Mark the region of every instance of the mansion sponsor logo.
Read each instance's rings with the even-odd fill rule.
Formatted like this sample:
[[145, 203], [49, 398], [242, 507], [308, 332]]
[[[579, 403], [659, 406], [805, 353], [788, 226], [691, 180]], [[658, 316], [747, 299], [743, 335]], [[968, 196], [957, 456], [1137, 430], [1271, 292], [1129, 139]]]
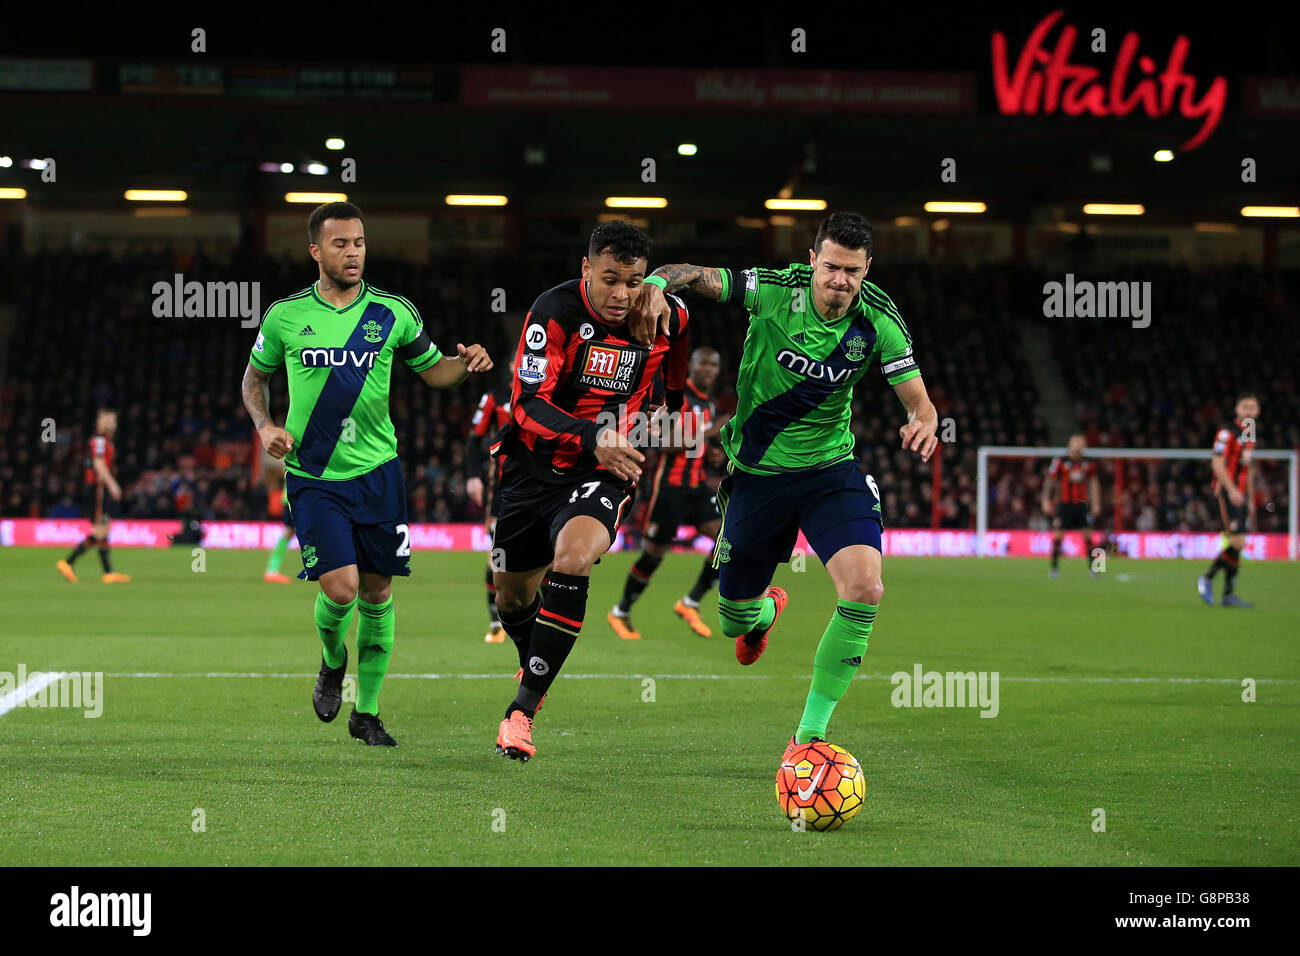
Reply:
[[577, 379], [578, 383], [587, 387], [604, 389], [630, 396], [645, 358], [645, 352], [613, 345], [599, 345], [590, 341], [585, 347], [585, 354], [580, 361], [582, 370]]
[[261, 312], [260, 303], [261, 299], [260, 282], [213, 282], [185, 281], [183, 274], [176, 273], [171, 282], [161, 281], [154, 283], [151, 290], [155, 298], [152, 309], [154, 316], [160, 318], [216, 318], [239, 317], [243, 328], [254, 328], [260, 323]]
[[980, 708], [980, 718], [995, 718], [999, 711], [999, 672], [923, 672], [921, 664], [916, 663], [912, 673], [898, 671], [889, 678], [894, 689], [891, 693], [891, 703], [896, 708], [912, 707], [939, 708]]
[[152, 894], [148, 893], [83, 893], [77, 885], [73, 885], [68, 893], [57, 893], [51, 896], [50, 926], [67, 928], [92, 927], [106, 928], [121, 927], [130, 928], [134, 937], [148, 936], [151, 931]]
[[1095, 282], [1087, 280], [1076, 281], [1073, 273], [1067, 273], [1064, 283], [1050, 281], [1043, 286], [1043, 316], [1050, 318], [1129, 318], [1133, 328], [1147, 328], [1151, 321], [1151, 282]]
[[85, 718], [99, 718], [103, 713], [104, 672], [28, 672], [25, 664], [19, 664], [16, 673], [0, 670], [0, 715], [16, 708], [61, 708], [82, 709]]

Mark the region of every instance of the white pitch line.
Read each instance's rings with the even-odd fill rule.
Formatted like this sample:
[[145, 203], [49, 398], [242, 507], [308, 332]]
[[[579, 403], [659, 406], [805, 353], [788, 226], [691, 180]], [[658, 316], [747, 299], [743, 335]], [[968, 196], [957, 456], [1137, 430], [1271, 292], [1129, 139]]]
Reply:
[[15, 709], [46, 687], [65, 676], [64, 672], [49, 672], [30, 675], [26, 681], [20, 686], [0, 697], [0, 717]]
[[[1120, 684], [1160, 683], [1183, 684], [1241, 684], [1242, 678], [1124, 677], [1047, 677], [999, 675], [1002, 682], [1047, 683]], [[206, 678], [227, 679], [250, 678], [305, 679], [319, 676], [313, 673], [197, 672], [164, 673], [159, 672], [107, 672], [104, 677], [123, 678]], [[772, 675], [738, 674], [636, 674], [561, 674], [558, 679], [589, 680], [639, 680], [649, 677], [666, 680], [771, 680]], [[397, 674], [389, 673], [387, 679], [445, 680], [513, 679], [513, 675], [502, 673], [431, 673]], [[1300, 685], [1300, 679], [1279, 679], [1257, 678], [1256, 684]], [[891, 680], [893, 675], [858, 674], [853, 680]], [[811, 680], [812, 675], [788, 675], [787, 679]], [[912, 672], [903, 671], [908, 677], [912, 678]]]

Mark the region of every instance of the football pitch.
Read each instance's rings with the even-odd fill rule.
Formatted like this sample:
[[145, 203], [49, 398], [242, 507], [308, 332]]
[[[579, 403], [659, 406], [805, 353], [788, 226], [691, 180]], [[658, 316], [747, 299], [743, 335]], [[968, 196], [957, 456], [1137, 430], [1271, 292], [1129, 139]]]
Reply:
[[[79, 562], [80, 584], [67, 585], [52, 567], [60, 550], [0, 549], [0, 572], [11, 596], [0, 632], [0, 671], [104, 672], [102, 716], [88, 719], [80, 709], [21, 706], [0, 715], [0, 865], [1245, 865], [1300, 863], [1300, 590], [1293, 565], [1245, 563], [1237, 587], [1255, 611], [1204, 607], [1193, 590], [1204, 562], [1112, 562], [1100, 580], [1090, 581], [1082, 560], [1065, 561], [1060, 580], [1047, 581], [1045, 560], [886, 558], [885, 595], [863, 666], [830, 727], [830, 739], [855, 754], [867, 774], [867, 802], [860, 815], [835, 833], [795, 832], [777, 809], [773, 778], [808, 691], [813, 652], [834, 603], [833, 589], [819, 562], [777, 573], [792, 599], [759, 663], [743, 669], [717, 627], [713, 593], [703, 609], [715, 637], [694, 637], [670, 608], [696, 577], [699, 557], [668, 557], [634, 612], [644, 641], [620, 642], [604, 622], [634, 555], [608, 555], [594, 573], [586, 626], [536, 725], [537, 758], [524, 765], [493, 754], [497, 724], [516, 687], [514, 646], [484, 644], [483, 555], [416, 553], [413, 578], [394, 582], [398, 635], [380, 713], [400, 748], [368, 748], [347, 735], [348, 703], [334, 724], [319, 723], [310, 702], [320, 652], [310, 616], [316, 585], [262, 583], [263, 553], [209, 550], [204, 573], [193, 572], [190, 550], [117, 550], [114, 564], [135, 579], [128, 585], [103, 585], [93, 553]], [[996, 708], [900, 707], [891, 674], [921, 671], [998, 674]]]

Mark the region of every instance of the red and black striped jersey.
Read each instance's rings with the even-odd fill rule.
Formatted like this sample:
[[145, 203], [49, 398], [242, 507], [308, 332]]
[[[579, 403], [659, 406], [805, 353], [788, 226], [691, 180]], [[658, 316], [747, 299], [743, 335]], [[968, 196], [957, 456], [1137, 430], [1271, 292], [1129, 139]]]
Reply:
[[481, 398], [472, 420], [466, 462], [466, 472], [470, 477], [481, 476], [483, 463], [484, 437], [494, 437], [510, 421], [511, 397], [511, 389], [507, 386], [501, 386], [485, 392]]
[[670, 400], [680, 402], [689, 362], [688, 310], [677, 296], [666, 297], [673, 311], [668, 335], [659, 332], [651, 348], [631, 340], [625, 324], [609, 324], [589, 305], [585, 281], [576, 278], [543, 293], [528, 311], [514, 362], [511, 419], [493, 447], [493, 454], [517, 457], [534, 477], [550, 483], [568, 482], [586, 474], [605, 471], [594, 457], [598, 432], [605, 426], [615, 427], [626, 437], [638, 416], [651, 414], [650, 392], [656, 375], [662, 368]]
[[84, 483], [88, 485], [96, 485], [100, 483], [100, 479], [93, 466], [94, 458], [103, 458], [105, 465], [111, 473], [113, 464], [114, 450], [113, 442], [106, 436], [97, 433], [91, 439], [86, 460]]
[[471, 422], [471, 435], [480, 438], [489, 435], [493, 435], [507, 424], [510, 419], [511, 387], [501, 386], [484, 393]]
[[[1241, 420], [1235, 419], [1232, 427], [1223, 427], [1217, 431], [1213, 447], [1213, 454], [1224, 457], [1224, 467], [1232, 481], [1241, 492], [1245, 493], [1248, 488], [1248, 475], [1255, 444], [1253, 430], [1248, 434]], [[1219, 489], [1218, 477], [1212, 479], [1212, 489], [1217, 493]]]
[[1098, 477], [1097, 465], [1093, 460], [1066, 458], [1053, 458], [1049, 471], [1049, 478], [1058, 480], [1057, 501], [1062, 504], [1073, 504], [1086, 503], [1088, 499], [1088, 488], [1091, 479]]
[[[702, 444], [691, 452], [683, 451], [665, 452], [661, 466], [664, 470], [663, 479], [668, 485], [677, 486], [695, 487], [705, 482], [704, 468], [706, 447]], [[707, 431], [713, 424], [717, 416], [716, 400], [710, 395], [701, 392], [687, 379], [682, 409], [683, 417], [690, 416], [694, 421], [689, 425], [683, 424], [682, 431], [686, 434], [697, 437]]]

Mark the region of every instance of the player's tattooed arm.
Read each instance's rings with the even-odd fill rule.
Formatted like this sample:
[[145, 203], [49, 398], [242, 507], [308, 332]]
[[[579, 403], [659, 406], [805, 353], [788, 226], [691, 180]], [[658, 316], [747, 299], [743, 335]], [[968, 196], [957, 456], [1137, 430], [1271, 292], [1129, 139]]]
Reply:
[[650, 345], [657, 334], [669, 335], [673, 312], [666, 299], [667, 294], [686, 289], [720, 302], [728, 287], [719, 269], [688, 264], [668, 264], [654, 271], [650, 276], [660, 278], [667, 284], [662, 291], [658, 283], [648, 282], [644, 283], [640, 294], [627, 319], [627, 324], [632, 337], [643, 344]]
[[688, 264], [669, 264], [656, 269], [651, 275], [659, 276], [667, 282], [666, 292], [674, 292], [682, 290], [694, 292], [715, 301], [720, 301], [726, 288], [720, 269]]
[[277, 459], [282, 459], [293, 448], [294, 438], [272, 422], [269, 409], [270, 393], [269, 386], [271, 375], [257, 368], [250, 362], [247, 367], [243, 378], [242, 389], [244, 403], [266, 451]]

